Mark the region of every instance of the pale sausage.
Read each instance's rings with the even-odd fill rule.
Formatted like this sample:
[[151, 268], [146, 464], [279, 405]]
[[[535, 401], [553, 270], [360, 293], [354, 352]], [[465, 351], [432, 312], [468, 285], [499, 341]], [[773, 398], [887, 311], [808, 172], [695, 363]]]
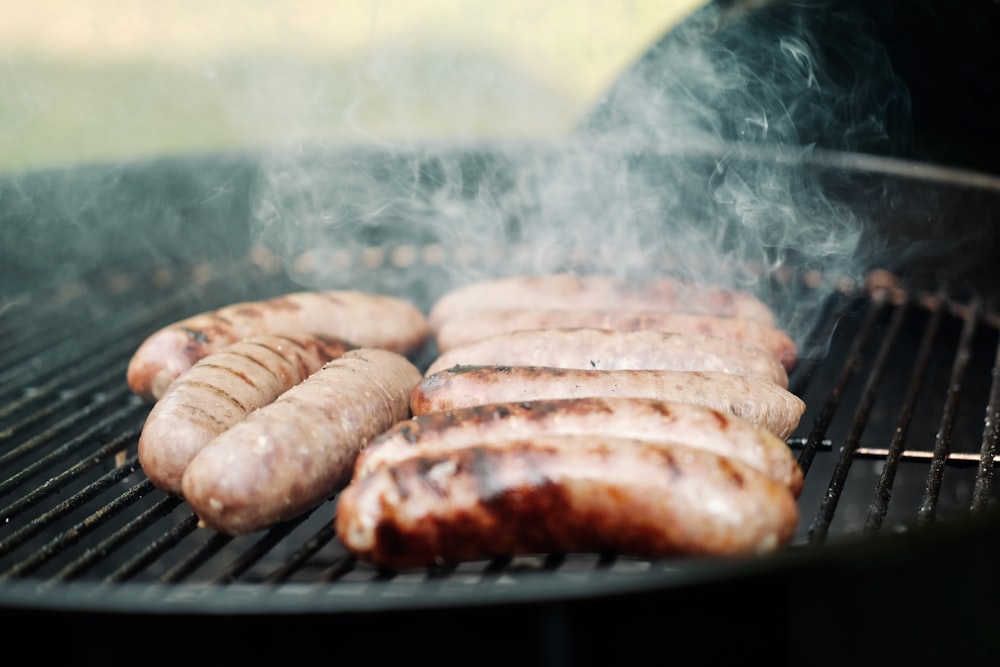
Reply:
[[354, 347], [342, 340], [308, 336], [281, 336], [268, 335], [243, 339], [205, 357], [175, 380], [152, 408], [143, 426], [138, 443], [139, 461], [148, 478], [160, 489], [175, 494], [180, 494], [182, 475], [191, 459], [211, 440], [255, 410], [273, 402], [280, 394], [301, 382], [327, 362], [340, 356]]
[[298, 335], [318, 335], [343, 339], [356, 346], [382, 348], [408, 355], [421, 347], [429, 335], [428, 324], [423, 313], [408, 301], [391, 296], [353, 291], [294, 292], [263, 301], [238, 303], [190, 317], [170, 325], [154, 333], [143, 342], [134, 354], [127, 369], [127, 381], [133, 392], [149, 401], [158, 399], [173, 380], [203, 357], [241, 339], [262, 334]]
[[272, 404], [261, 408], [211, 441], [192, 459], [182, 478], [182, 493], [204, 524], [224, 533], [233, 535], [255, 531], [293, 518], [322, 502], [349, 480], [357, 455], [369, 440], [409, 416], [408, 395], [421, 376], [419, 371], [408, 359], [396, 353], [379, 349], [357, 349], [345, 353], [278, 397]]

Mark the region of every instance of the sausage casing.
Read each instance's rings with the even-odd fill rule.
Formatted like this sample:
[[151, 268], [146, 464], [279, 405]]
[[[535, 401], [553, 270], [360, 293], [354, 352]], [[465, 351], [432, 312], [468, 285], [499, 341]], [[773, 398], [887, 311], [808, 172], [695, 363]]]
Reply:
[[323, 501], [349, 480], [358, 452], [374, 437], [409, 415], [408, 395], [422, 375], [410, 361], [396, 353], [379, 349], [356, 349], [328, 363], [303, 381], [212, 440], [192, 459], [182, 477], [182, 493], [204, 524], [230, 535], [250, 532], [293, 518]]
[[206, 356], [176, 379], [150, 410], [138, 441], [139, 461], [148, 478], [160, 489], [175, 494], [181, 493], [181, 478], [190, 460], [211, 440], [252, 412], [272, 402], [285, 391], [298, 384], [329, 361], [341, 356], [354, 346], [341, 340], [310, 336], [286, 336], [264, 335], [239, 341]]
[[456, 316], [478, 311], [528, 307], [543, 310], [588, 308], [606, 310], [651, 310], [701, 313], [755, 320], [774, 326], [777, 320], [770, 308], [750, 293], [711, 285], [704, 285], [669, 277], [663, 277], [636, 283], [605, 274], [583, 275], [559, 273], [547, 275], [506, 277], [476, 282], [452, 289], [439, 297], [430, 310], [429, 321], [432, 330], [436, 331], [447, 320]]
[[798, 522], [798, 508], [787, 488], [738, 461], [680, 445], [666, 446], [628, 439], [590, 436], [541, 436], [531, 439], [464, 448], [445, 455], [409, 458], [350, 484], [339, 496], [335, 524], [339, 538], [359, 558], [392, 569], [528, 553], [610, 552], [641, 557], [704, 556], [746, 556], [773, 552], [792, 539]]
[[438, 455], [471, 445], [529, 438], [541, 435], [585, 435], [614, 436], [689, 446], [737, 459], [783, 484], [797, 497], [803, 486], [803, 474], [787, 443], [770, 432], [734, 415], [691, 403], [632, 397], [586, 397], [571, 399], [558, 399], [490, 404], [422, 415], [400, 422], [373, 440], [356, 460], [354, 481], [409, 457]]
[[436, 333], [437, 348], [441, 353], [499, 334], [520, 330], [574, 328], [590, 328], [625, 331], [643, 331], [647, 330], [712, 336], [762, 348], [769, 352], [788, 370], [794, 368], [798, 355], [798, 347], [792, 338], [784, 331], [756, 320], [693, 313], [640, 310], [561, 309], [545, 310], [521, 308], [505, 310], [484, 310], [455, 315], [441, 324]]
[[451, 410], [482, 404], [593, 396], [634, 396], [695, 403], [740, 416], [784, 439], [792, 434], [805, 410], [805, 404], [799, 397], [774, 383], [726, 373], [664, 370], [590, 370], [521, 366], [464, 366], [447, 369], [423, 378], [411, 394], [411, 409], [414, 415]]
[[582, 328], [572, 329], [522, 330], [499, 334], [441, 354], [427, 369], [427, 375], [458, 365], [539, 366], [601, 370], [652, 369], [666, 370], [688, 370], [722, 372], [759, 378], [787, 388], [788, 382], [787, 371], [774, 357], [762, 349], [711, 336], [653, 331], [627, 331]]
[[134, 353], [127, 370], [127, 381], [133, 392], [149, 401], [157, 400], [173, 380], [203, 357], [241, 339], [262, 334], [298, 335], [318, 335], [343, 339], [358, 347], [382, 348], [406, 355], [418, 349], [429, 336], [428, 323], [423, 313], [408, 301], [392, 296], [345, 290], [337, 291], [292, 293], [266, 300], [233, 304], [216, 310], [198, 314], [167, 326], [149, 336]]

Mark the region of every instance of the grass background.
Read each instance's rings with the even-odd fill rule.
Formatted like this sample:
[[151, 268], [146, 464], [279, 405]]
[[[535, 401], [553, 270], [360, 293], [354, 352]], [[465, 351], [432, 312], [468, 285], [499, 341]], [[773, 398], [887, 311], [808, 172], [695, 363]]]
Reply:
[[702, 4], [691, 0], [629, 0], [618, 2], [443, 0], [235, 1], [0, 0], [0, 171], [303, 142], [367, 141], [389, 143], [435, 139], [516, 138], [554, 136], [568, 131], [611, 81], [660, 34]]

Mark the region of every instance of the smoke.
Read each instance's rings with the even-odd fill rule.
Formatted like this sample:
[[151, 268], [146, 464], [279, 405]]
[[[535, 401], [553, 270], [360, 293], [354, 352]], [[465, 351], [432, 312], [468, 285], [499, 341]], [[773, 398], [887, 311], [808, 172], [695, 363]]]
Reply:
[[[865, 31], [865, 24], [838, 3], [781, 2], [746, 13], [739, 5], [712, 4], [697, 12], [657, 43], [621, 77], [571, 135], [551, 140], [472, 143], [363, 142], [334, 150], [301, 147], [267, 156], [254, 193], [254, 238], [281, 256], [294, 280], [313, 288], [352, 286], [431, 297], [452, 285], [502, 274], [571, 270], [611, 272], [627, 277], [664, 273], [751, 290], [773, 306], [783, 327], [801, 342], [824, 300], [843, 279], [854, 280], [875, 260], [879, 247], [867, 241], [868, 215], [839, 195], [853, 188], [849, 171], [816, 168], [830, 151], [876, 153], [889, 151], [908, 115], [908, 93], [894, 75], [884, 50]], [[788, 301], [775, 289], [773, 277], [788, 269], [820, 275], [819, 287]]]

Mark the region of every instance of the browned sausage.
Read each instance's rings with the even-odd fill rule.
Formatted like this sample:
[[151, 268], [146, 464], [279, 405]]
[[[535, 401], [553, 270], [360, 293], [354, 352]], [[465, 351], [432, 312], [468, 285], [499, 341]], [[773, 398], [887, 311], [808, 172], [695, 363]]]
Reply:
[[633, 369], [706, 371], [732, 373], [766, 380], [787, 388], [788, 376], [783, 366], [765, 350], [719, 338], [697, 334], [680, 334], [655, 331], [619, 331], [600, 329], [548, 329], [514, 331], [497, 335], [441, 354], [428, 368], [427, 375], [458, 365], [486, 365], [539, 366], [602, 370], [624, 370]]
[[303, 381], [212, 440], [191, 461], [182, 478], [182, 493], [204, 524], [226, 534], [248, 533], [293, 518], [322, 502], [348, 481], [357, 455], [369, 440], [409, 415], [407, 400], [412, 387], [420, 380], [420, 372], [408, 359], [396, 353], [379, 349], [358, 349], [330, 362]]
[[612, 552], [641, 557], [703, 556], [740, 557], [773, 552], [791, 541], [798, 522], [798, 506], [787, 488], [740, 462], [689, 447], [656, 445], [642, 441], [596, 436], [551, 436], [465, 448], [446, 455], [410, 458], [350, 484], [340, 495], [335, 522], [339, 539], [360, 558], [386, 568], [397, 569], [526, 553]]
[[160, 489], [177, 494], [181, 493], [181, 478], [190, 460], [211, 440], [255, 410], [274, 401], [280, 394], [301, 382], [327, 362], [341, 356], [353, 346], [341, 340], [307, 336], [259, 336], [236, 342], [203, 358], [174, 381], [152, 408], [146, 420], [138, 441], [139, 460], [146, 475]]
[[441, 296], [432, 306], [429, 317], [431, 328], [435, 331], [447, 320], [458, 315], [485, 310], [528, 308], [543, 310], [567, 309], [632, 310], [651, 310], [700, 313], [756, 320], [771, 326], [775, 326], [775, 316], [768, 306], [749, 293], [723, 287], [697, 284], [670, 277], [662, 277], [639, 283], [630, 283], [610, 275], [590, 275], [580, 276], [563, 273], [537, 276], [516, 276], [482, 281], [455, 288]]
[[797, 344], [781, 329], [748, 319], [689, 313], [652, 311], [572, 309], [542, 310], [521, 309], [477, 311], [456, 315], [442, 323], [436, 333], [436, 343], [440, 353], [499, 334], [519, 330], [574, 328], [591, 328], [626, 331], [652, 330], [676, 333], [708, 335], [762, 348], [768, 351], [788, 370], [794, 368], [798, 354]]
[[803, 474], [788, 445], [772, 433], [736, 416], [695, 404], [635, 397], [585, 397], [573, 399], [558, 399], [490, 404], [422, 415], [400, 422], [373, 440], [359, 456], [355, 466], [354, 481], [398, 461], [415, 456], [435, 456], [466, 446], [535, 437], [540, 434], [614, 436], [690, 446], [740, 460], [786, 486], [797, 498], [803, 486]]
[[805, 404], [798, 396], [773, 383], [727, 373], [659, 370], [591, 370], [526, 367], [468, 366], [448, 369], [426, 377], [414, 388], [411, 397], [411, 411], [417, 415], [491, 403], [592, 396], [635, 396], [695, 403], [740, 416], [784, 439], [792, 434], [805, 410]]
[[243, 338], [265, 334], [296, 335], [319, 335], [343, 339], [359, 347], [378, 347], [406, 355], [419, 348], [430, 335], [426, 318], [412, 303], [391, 296], [351, 291], [293, 293], [262, 301], [239, 303], [196, 315], [170, 325], [154, 333], [142, 343], [133, 356], [127, 370], [127, 380], [132, 391], [150, 402], [159, 398], [173, 380], [204, 356]]

